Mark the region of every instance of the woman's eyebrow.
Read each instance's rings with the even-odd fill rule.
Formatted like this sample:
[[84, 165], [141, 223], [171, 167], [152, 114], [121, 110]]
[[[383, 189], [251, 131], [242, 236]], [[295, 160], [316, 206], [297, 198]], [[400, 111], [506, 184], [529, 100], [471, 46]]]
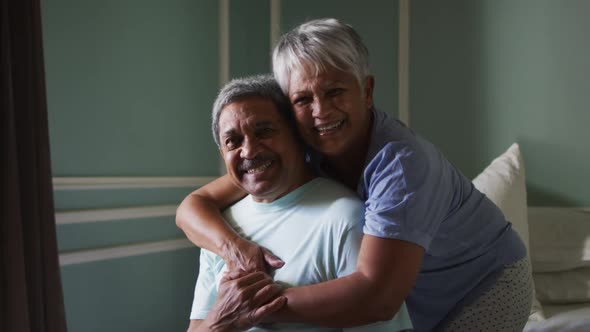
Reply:
[[266, 127], [274, 125], [272, 121], [264, 120], [266, 121], [261, 121], [256, 123], [255, 126], [257, 128], [262, 127]]

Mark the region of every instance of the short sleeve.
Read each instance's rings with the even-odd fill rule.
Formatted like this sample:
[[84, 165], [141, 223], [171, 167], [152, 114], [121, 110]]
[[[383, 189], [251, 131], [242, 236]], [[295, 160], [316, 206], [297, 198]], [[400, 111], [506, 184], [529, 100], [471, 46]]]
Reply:
[[442, 221], [447, 214], [450, 198], [448, 179], [443, 176], [445, 166], [439, 154], [429, 155], [418, 146], [400, 142], [392, 142], [384, 146], [369, 163], [365, 169], [363, 179], [365, 202], [365, 218], [364, 233], [379, 237], [397, 239], [415, 243], [427, 250]]
[[190, 318], [191, 320], [198, 319], [205, 319], [214, 304], [217, 294], [217, 285], [215, 269], [215, 261], [216, 257], [213, 253], [201, 248], [200, 259], [199, 273], [196, 284]]
[[336, 266], [336, 277], [339, 278], [351, 274], [357, 270], [357, 260], [363, 235], [361, 222], [364, 210], [361, 203], [356, 201], [350, 202], [349, 206], [341, 211], [346, 211], [350, 209], [350, 213], [346, 213], [343, 218], [347, 218], [342, 223], [343, 226], [339, 233], [335, 235], [335, 242], [337, 245], [337, 249], [333, 256], [337, 257]]

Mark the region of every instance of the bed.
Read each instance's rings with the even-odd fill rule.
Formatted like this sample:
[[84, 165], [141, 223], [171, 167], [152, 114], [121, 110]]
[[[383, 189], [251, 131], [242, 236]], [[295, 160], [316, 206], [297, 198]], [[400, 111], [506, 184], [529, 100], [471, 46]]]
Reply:
[[518, 144], [514, 143], [510, 148], [497, 158], [480, 174], [473, 181], [474, 185], [499, 206], [527, 246], [532, 267], [535, 291], [530, 318], [523, 330], [527, 332], [546, 332], [553, 331], [590, 332], [590, 208], [548, 207], [527, 207], [524, 163]]
[[533, 271], [533, 277], [536, 288], [536, 296], [541, 304], [545, 320], [530, 320], [524, 330], [528, 332], [571, 331], [590, 331], [590, 211], [586, 209], [572, 208], [530, 207], [529, 212], [529, 240]]

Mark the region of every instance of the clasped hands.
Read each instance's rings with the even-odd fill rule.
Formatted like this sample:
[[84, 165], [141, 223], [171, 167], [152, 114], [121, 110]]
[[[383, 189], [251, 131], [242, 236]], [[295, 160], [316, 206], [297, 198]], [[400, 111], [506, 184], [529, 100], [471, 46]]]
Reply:
[[221, 279], [216, 300], [210, 312], [203, 323], [211, 331], [220, 331], [225, 332], [245, 330], [259, 324], [265, 319], [282, 308], [286, 303], [286, 298], [282, 295], [282, 287], [273, 280], [267, 271], [282, 267], [285, 263], [266, 249], [259, 246], [254, 243], [243, 239], [239, 239], [226, 249], [223, 256], [229, 271]]

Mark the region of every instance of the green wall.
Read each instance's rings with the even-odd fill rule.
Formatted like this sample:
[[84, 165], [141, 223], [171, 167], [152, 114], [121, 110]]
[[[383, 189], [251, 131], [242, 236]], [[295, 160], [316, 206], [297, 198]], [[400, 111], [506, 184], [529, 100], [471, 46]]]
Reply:
[[190, 310], [198, 268], [198, 248], [152, 254], [62, 267], [62, 281], [64, 292], [68, 330], [72, 332], [137, 331], [185, 331], [188, 326]]
[[270, 1], [266, 0], [250, 0], [246, 1], [232, 0], [230, 4], [229, 12], [230, 16], [230, 59], [229, 68], [230, 78], [234, 78], [263, 73], [271, 73], [270, 28]]
[[[53, 174], [60, 177], [91, 176], [213, 176], [219, 173], [218, 153], [210, 134], [210, 109], [218, 89], [218, 22], [218, 0], [122, 1], [87, 1], [53, 0], [43, 2], [42, 8], [48, 105]], [[61, 266], [68, 331], [182, 331], [186, 329], [198, 270], [198, 247]], [[109, 248], [185, 238], [174, 222], [174, 216], [165, 216], [57, 225], [59, 254], [74, 253], [81, 250]], [[55, 207], [58, 212], [178, 204], [193, 188], [164, 188], [124, 189], [56, 190]]]
[[193, 1], [189, 0], [162, 1], [158, 0], [93, 1], [53, 0], [43, 2], [46, 72], [53, 173], [57, 176], [180, 176], [218, 174], [218, 161], [207, 157], [217, 153], [209, 131], [205, 130], [210, 124], [210, 108], [218, 87], [218, 5], [216, 0]]
[[590, 29], [590, 2], [582, 0], [522, 0], [436, 1], [416, 0], [411, 3], [410, 115], [412, 127], [438, 145], [468, 176], [473, 177], [513, 142], [519, 142], [525, 160], [529, 205], [544, 206], [590, 206], [590, 183], [587, 172], [590, 168], [590, 133], [586, 127], [590, 120], [590, 65], [590, 45], [587, 34]]

